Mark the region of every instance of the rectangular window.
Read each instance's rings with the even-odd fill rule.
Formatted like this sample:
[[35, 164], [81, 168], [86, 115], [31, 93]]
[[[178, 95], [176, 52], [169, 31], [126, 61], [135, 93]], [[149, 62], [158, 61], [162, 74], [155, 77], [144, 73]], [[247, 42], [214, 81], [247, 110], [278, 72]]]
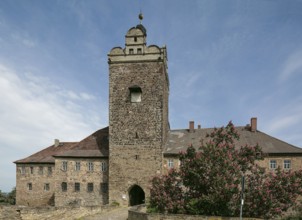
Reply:
[[45, 183], [44, 186], [44, 191], [49, 191], [50, 189], [50, 184], [49, 183]]
[[67, 171], [67, 164], [68, 166], [67, 161], [62, 161], [62, 169], [63, 171]]
[[26, 170], [25, 166], [22, 166], [20, 170], [20, 172], [22, 175], [26, 174]]
[[291, 169], [291, 160], [284, 160], [284, 169]]
[[137, 49], [137, 54], [142, 54], [142, 49], [140, 48]]
[[33, 174], [34, 174], [34, 167], [30, 167], [30, 173]]
[[75, 165], [75, 169], [76, 171], [80, 171], [81, 163], [80, 162], [76, 162]]
[[174, 166], [174, 160], [173, 159], [169, 159], [168, 162], [168, 168], [173, 168]]
[[134, 49], [129, 49], [129, 54], [134, 54]]
[[88, 171], [93, 171], [94, 170], [94, 166], [93, 162], [88, 162]]
[[61, 184], [62, 192], [66, 192], [67, 190], [67, 183], [66, 182], [62, 182]]
[[39, 174], [42, 175], [43, 175], [43, 166], [40, 166], [39, 169]]
[[277, 164], [276, 160], [270, 160], [270, 169], [276, 169], [277, 168]]
[[93, 183], [88, 183], [87, 186], [87, 191], [89, 192], [93, 192], [94, 188], [93, 190], [94, 186]]
[[101, 192], [104, 193], [108, 193], [108, 183], [101, 183]]
[[101, 165], [101, 171], [103, 172], [107, 171], [107, 162], [102, 162]]
[[47, 171], [48, 169], [48, 174], [49, 176], [52, 175], [52, 167], [48, 167]]
[[27, 184], [28, 190], [32, 190], [32, 183], [29, 183]]
[[81, 183], [77, 182], [75, 184], [75, 192], [79, 192], [80, 190], [80, 184]]

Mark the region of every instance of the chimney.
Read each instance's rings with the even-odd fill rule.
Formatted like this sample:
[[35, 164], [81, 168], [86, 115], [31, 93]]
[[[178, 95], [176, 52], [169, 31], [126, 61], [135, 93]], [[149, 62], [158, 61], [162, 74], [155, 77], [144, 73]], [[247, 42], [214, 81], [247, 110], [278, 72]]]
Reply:
[[255, 117], [251, 118], [251, 130], [252, 132], [256, 132], [257, 130], [257, 119], [258, 118]]
[[61, 144], [60, 143], [59, 139], [55, 139], [54, 142], [54, 146], [57, 147]]
[[194, 121], [190, 121], [189, 124], [189, 132], [194, 132]]

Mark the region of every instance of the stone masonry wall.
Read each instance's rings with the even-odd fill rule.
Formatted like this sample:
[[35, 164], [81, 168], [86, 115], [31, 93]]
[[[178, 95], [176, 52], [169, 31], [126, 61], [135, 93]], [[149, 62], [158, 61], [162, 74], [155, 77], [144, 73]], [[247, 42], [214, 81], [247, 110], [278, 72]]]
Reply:
[[290, 160], [291, 162], [291, 169], [292, 171], [301, 170], [302, 166], [302, 157], [296, 156], [266, 156], [264, 160], [258, 161], [258, 164], [262, 167], [266, 168], [267, 171], [270, 171], [270, 160], [276, 160], [277, 164], [278, 165], [276, 166], [281, 168], [281, 170], [285, 170], [284, 167], [284, 160]]
[[[162, 144], [164, 125], [167, 130], [168, 119], [166, 111], [167, 111], [168, 102], [167, 97], [168, 87], [165, 74], [163, 70], [164, 66], [163, 62], [145, 62], [141, 63], [133, 63], [111, 64], [110, 67], [110, 101], [109, 106], [110, 144], [120, 145], [131, 144], [151, 145], [150, 143]], [[134, 86], [135, 85], [139, 86], [142, 90], [142, 101], [137, 103], [131, 103], [129, 87]]]
[[[160, 61], [154, 62], [119, 63], [110, 65], [110, 94], [109, 117], [109, 147], [110, 169], [109, 174], [110, 184], [109, 188], [110, 192], [110, 201], [117, 201], [128, 206], [128, 192], [131, 186], [135, 184], [141, 186], [148, 197], [149, 194], [148, 189], [150, 178], [157, 173], [161, 173], [162, 165], [162, 147], [168, 127], [168, 85], [164, 62]], [[134, 86], [139, 86], [142, 91], [142, 95], [141, 102], [135, 103], [131, 103], [129, 87]]]
[[[277, 164], [277, 167], [280, 167], [282, 171], [283, 170], [289, 170], [284, 168], [284, 160], [290, 160], [291, 162], [291, 166], [290, 170], [292, 171], [294, 171], [301, 170], [302, 166], [302, 157], [296, 156], [267, 156], [263, 159], [265, 160], [258, 160], [257, 163], [260, 166], [266, 169], [267, 172], [272, 171], [274, 170], [270, 169], [270, 160], [276, 160]], [[173, 168], [178, 169], [179, 169], [180, 163], [180, 162], [177, 155], [166, 155], [165, 157], [164, 155], [163, 166], [163, 173], [168, 173], [168, 172], [171, 167], [169, 167], [169, 160], [173, 161]]]
[[[151, 213], [146, 213], [146, 211], [145, 207], [137, 206], [129, 209], [128, 214], [128, 220], [238, 220], [241, 218], [237, 217], [230, 217], [210, 216], [192, 215], [172, 214]], [[250, 218], [244, 217], [243, 220], [263, 220], [259, 218]]]
[[[55, 183], [56, 190], [55, 193], [55, 205], [59, 207], [60, 206], [78, 205], [81, 206], [96, 206], [106, 204], [108, 203], [108, 185], [107, 186], [107, 190], [101, 188], [101, 184], [108, 184], [108, 169], [106, 171], [102, 171], [102, 162], [105, 162], [108, 166], [108, 159], [94, 158], [81, 159], [77, 158], [56, 158]], [[65, 191], [62, 190], [62, 185], [63, 181], [67, 183], [67, 190]], [[93, 191], [89, 192], [88, 189], [88, 183], [93, 183]], [[89, 161], [93, 163], [93, 171], [89, 171], [88, 165]], [[75, 170], [76, 162], [81, 162], [80, 170]], [[62, 168], [63, 161], [67, 163], [67, 169], [65, 172]], [[75, 183], [80, 183], [80, 189], [78, 192], [75, 188]]]
[[[18, 164], [16, 167], [16, 193], [17, 197], [16, 198], [16, 205], [33, 206], [37, 206], [54, 205], [54, 177], [53, 179], [54, 173], [54, 164]], [[48, 186], [45, 185], [48, 184]]]

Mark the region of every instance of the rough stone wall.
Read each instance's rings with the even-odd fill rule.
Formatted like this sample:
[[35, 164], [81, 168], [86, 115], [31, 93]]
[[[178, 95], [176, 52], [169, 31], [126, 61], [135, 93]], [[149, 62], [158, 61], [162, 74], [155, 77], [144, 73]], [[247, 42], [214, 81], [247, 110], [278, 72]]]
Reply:
[[[110, 192], [110, 201], [117, 201], [128, 206], [128, 190], [135, 184], [141, 186], [148, 197], [148, 189], [150, 178], [157, 173], [161, 173], [162, 165], [162, 148], [168, 128], [168, 82], [164, 62], [159, 61], [157, 62], [150, 62], [116, 63], [110, 65], [110, 88], [109, 121], [110, 170], [109, 173], [110, 184], [109, 188]], [[142, 91], [142, 95], [141, 102], [135, 103], [131, 103], [129, 87], [138, 85]]]
[[[31, 206], [35, 206], [54, 205], [54, 185], [55, 187], [54, 180], [54, 164], [18, 164], [16, 167], [16, 204], [19, 205]], [[49, 184], [49, 190], [45, 189], [45, 184]], [[51, 167], [52, 172], [50, 174], [48, 171], [48, 167]], [[32, 187], [30, 190], [29, 185], [30, 183]], [[31, 166], [33, 171], [31, 173]], [[41, 166], [42, 172], [40, 169]]]
[[[146, 207], [136, 206], [131, 208], [128, 211], [128, 220], [238, 220], [241, 218], [237, 217], [229, 217], [211, 216], [193, 215], [173, 214], [150, 213], [146, 213]], [[252, 218], [244, 217], [243, 220], [263, 220], [259, 218]]]
[[301, 170], [302, 168], [302, 157], [296, 156], [268, 156], [263, 160], [261, 160], [257, 162], [260, 166], [266, 168], [267, 171], [270, 171], [270, 160], [276, 160], [277, 164], [278, 165], [276, 166], [281, 168], [281, 170], [285, 170], [284, 167], [284, 160], [290, 160], [291, 162], [291, 169], [292, 171]]
[[[129, 197], [128, 193], [130, 189], [133, 185], [137, 185], [141, 187], [144, 191], [146, 197], [149, 197], [149, 191], [148, 187], [150, 181], [153, 176], [161, 172], [162, 161], [161, 156], [161, 149], [151, 149], [155, 146], [124, 145], [126, 146], [116, 146], [112, 153], [112, 158], [110, 158], [110, 183], [109, 187], [110, 191], [110, 201], [116, 201], [123, 205], [128, 205], [129, 201]], [[136, 155], [139, 155], [138, 159], [136, 159]]]
[[[104, 193], [101, 188], [101, 183], [108, 183], [108, 169], [104, 173], [102, 170], [101, 163], [105, 161], [108, 165], [108, 159], [97, 159], [89, 158], [85, 159], [73, 158], [56, 158], [55, 163], [56, 163], [55, 176], [55, 206], [67, 206], [71, 205], [86, 206], [96, 206], [106, 204], [108, 203], [108, 189], [106, 193]], [[67, 171], [62, 170], [62, 164], [63, 160], [67, 162]], [[62, 191], [62, 182], [67, 182], [67, 191]], [[88, 183], [93, 183], [93, 192], [88, 192]], [[89, 171], [88, 166], [88, 162], [93, 162], [93, 171]], [[76, 162], [80, 162], [81, 166], [79, 171], [75, 170]], [[80, 191], [75, 191], [75, 183], [80, 183]]]
[[[131, 145], [135, 144], [148, 145], [155, 143], [155, 145], [162, 144], [164, 128], [166, 129], [168, 124], [167, 113], [168, 99], [167, 95], [168, 87], [165, 77], [163, 62], [144, 62], [140, 63], [132, 63], [110, 64], [110, 102], [109, 104], [110, 144], [123, 145], [127, 144]], [[142, 101], [137, 103], [131, 103], [129, 88], [134, 85], [139, 86], [142, 90]]]
[[[265, 160], [259, 160], [258, 159], [257, 164], [266, 169], [267, 172], [272, 171], [270, 168], [270, 160], [276, 160], [277, 164], [277, 168], [278, 166], [282, 169], [280, 170], [287, 170], [285, 169], [284, 168], [284, 160], [290, 160], [291, 162], [291, 169], [289, 170], [294, 171], [301, 170], [302, 168], [302, 157], [296, 156], [268, 156], [263, 159]], [[174, 165], [174, 168], [179, 170], [180, 162], [177, 155], [166, 155], [164, 156], [163, 165], [163, 173], [168, 173], [169, 169], [170, 169], [168, 165], [169, 165], [169, 160], [172, 160]]]

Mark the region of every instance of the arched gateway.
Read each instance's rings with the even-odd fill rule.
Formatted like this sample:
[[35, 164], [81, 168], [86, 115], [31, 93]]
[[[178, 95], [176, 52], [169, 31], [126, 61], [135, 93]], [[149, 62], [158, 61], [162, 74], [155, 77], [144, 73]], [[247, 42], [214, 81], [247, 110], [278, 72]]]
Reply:
[[130, 188], [129, 193], [129, 205], [132, 206], [133, 206], [145, 203], [145, 194], [143, 190], [140, 186], [136, 185], [134, 185]]

